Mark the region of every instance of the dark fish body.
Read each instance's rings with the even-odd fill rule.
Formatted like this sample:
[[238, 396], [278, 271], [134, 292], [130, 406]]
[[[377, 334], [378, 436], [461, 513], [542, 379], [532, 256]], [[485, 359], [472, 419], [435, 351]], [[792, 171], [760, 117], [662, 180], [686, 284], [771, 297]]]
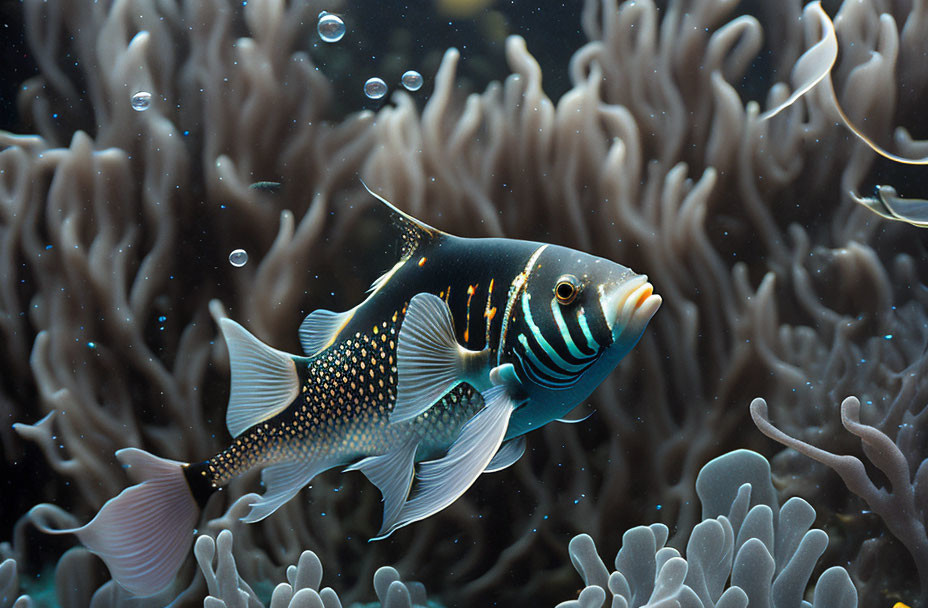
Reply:
[[416, 461], [427, 459], [448, 448], [463, 426], [484, 404], [483, 396], [468, 383], [462, 383], [416, 419], [391, 425], [388, 417], [393, 408], [397, 384], [397, 341], [411, 294], [433, 293], [449, 306], [458, 343], [472, 350], [487, 349], [490, 360], [496, 360], [504, 311], [511, 282], [542, 243], [496, 238], [467, 239], [446, 235], [420, 243], [425, 234], [407, 235], [411, 251], [362, 305], [354, 310], [332, 343], [315, 356], [297, 358], [297, 367], [301, 383], [301, 395], [284, 411], [249, 428], [225, 450], [206, 461], [189, 466], [188, 479], [198, 474], [201, 502], [238, 475], [253, 468], [294, 459], [313, 459], [330, 463], [329, 468], [365, 456], [385, 453], [402, 444], [414, 430], [424, 438], [417, 451]]
[[109, 501], [89, 524], [78, 529], [45, 531], [74, 533], [107, 563], [116, 581], [136, 594], [151, 594], [168, 584], [186, 555], [201, 508], [215, 491], [243, 472], [260, 466], [266, 491], [243, 520], [260, 521], [293, 497], [317, 474], [337, 466], [360, 471], [384, 494], [384, 520], [378, 538], [447, 507], [482, 474], [510, 466], [524, 453], [524, 434], [560, 418], [588, 396], [636, 342], [661, 302], [643, 276], [610, 261], [556, 245], [498, 238], [468, 239], [450, 236], [413, 219], [380, 199], [391, 210], [402, 235], [402, 258], [374, 284], [366, 300], [346, 312], [314, 311], [298, 330], [305, 355], [288, 354], [264, 344], [231, 319], [218, 319], [230, 353], [231, 385], [227, 424], [234, 441], [224, 451], [202, 462], [189, 464], [165, 460], [134, 448], [116, 454], [142, 482]]

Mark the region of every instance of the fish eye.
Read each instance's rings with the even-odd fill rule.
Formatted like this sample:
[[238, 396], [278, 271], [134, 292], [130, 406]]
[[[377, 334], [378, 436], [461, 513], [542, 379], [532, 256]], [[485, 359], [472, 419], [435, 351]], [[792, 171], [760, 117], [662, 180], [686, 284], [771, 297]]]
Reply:
[[567, 305], [571, 303], [575, 300], [581, 289], [580, 281], [574, 275], [566, 274], [559, 278], [554, 288], [554, 295], [559, 304], [563, 305]]

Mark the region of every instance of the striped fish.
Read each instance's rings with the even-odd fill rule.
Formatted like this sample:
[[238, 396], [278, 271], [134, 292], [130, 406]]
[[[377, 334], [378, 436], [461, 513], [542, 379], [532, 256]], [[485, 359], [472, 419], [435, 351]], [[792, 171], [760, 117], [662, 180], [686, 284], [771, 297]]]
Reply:
[[361, 472], [383, 493], [384, 515], [377, 539], [444, 509], [462, 495], [481, 473], [497, 471], [515, 463], [525, 451], [525, 433], [563, 417], [596, 388], [636, 343], [661, 301], [645, 278], [616, 263], [556, 245], [497, 238], [466, 239], [448, 235], [413, 218], [377, 196], [389, 210], [402, 235], [402, 258], [378, 280], [364, 302], [345, 312], [316, 310], [298, 328], [304, 356], [283, 352], [261, 342], [239, 324], [225, 317], [218, 321], [230, 354], [231, 388], [226, 423], [233, 440], [225, 450], [199, 463], [184, 463], [160, 458], [132, 447], [115, 454], [138, 483], [108, 501], [90, 523], [80, 528], [45, 532], [72, 533], [105, 561], [116, 582], [137, 595], [153, 595], [171, 582], [189, 550], [201, 509], [215, 492], [243, 472], [260, 466], [266, 492], [250, 506], [246, 522], [259, 522], [291, 499], [319, 473], [337, 467]]

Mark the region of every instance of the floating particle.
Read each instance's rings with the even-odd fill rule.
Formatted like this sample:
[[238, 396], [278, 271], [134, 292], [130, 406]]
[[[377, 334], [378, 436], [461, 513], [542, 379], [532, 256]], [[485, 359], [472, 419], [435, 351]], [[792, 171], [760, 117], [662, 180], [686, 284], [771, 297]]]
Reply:
[[423, 86], [423, 77], [419, 72], [412, 70], [408, 70], [402, 75], [401, 82], [406, 89], [410, 91], [417, 91]]
[[364, 87], [364, 92], [367, 97], [371, 99], [381, 99], [387, 92], [388, 88], [384, 80], [378, 77], [372, 77], [365, 82]]
[[141, 112], [146, 110], [150, 107], [152, 96], [150, 92], [140, 91], [132, 95], [130, 102], [132, 108], [136, 111]]
[[320, 37], [324, 42], [333, 43], [340, 41], [345, 34], [346, 30], [344, 22], [336, 15], [322, 11], [319, 16], [319, 20], [317, 26], [317, 31]]
[[247, 252], [243, 249], [238, 248], [232, 251], [229, 256], [229, 262], [235, 267], [241, 267], [245, 265], [248, 260], [248, 256]]

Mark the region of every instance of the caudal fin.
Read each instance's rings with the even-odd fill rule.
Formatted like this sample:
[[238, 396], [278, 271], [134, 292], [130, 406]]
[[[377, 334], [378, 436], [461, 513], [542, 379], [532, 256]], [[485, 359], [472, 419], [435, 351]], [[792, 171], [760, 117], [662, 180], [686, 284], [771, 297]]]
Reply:
[[190, 549], [200, 509], [192, 494], [184, 472], [184, 463], [160, 458], [139, 449], [129, 448], [115, 452], [119, 461], [128, 468], [129, 476], [140, 483], [123, 490], [120, 494], [106, 502], [94, 518], [82, 527], [70, 529], [53, 529], [43, 525], [37, 526], [44, 532], [54, 534], [73, 533], [91, 551], [103, 559], [117, 583], [136, 595], [145, 596], [154, 594], [166, 587], [173, 579]]

